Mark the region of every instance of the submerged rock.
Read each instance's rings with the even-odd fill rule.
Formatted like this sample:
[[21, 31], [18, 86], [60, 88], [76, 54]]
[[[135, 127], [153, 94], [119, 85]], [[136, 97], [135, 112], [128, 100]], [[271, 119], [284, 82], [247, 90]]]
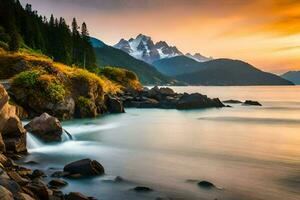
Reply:
[[77, 161], [67, 164], [64, 168], [64, 172], [69, 172], [68, 177], [78, 177], [78, 178], [82, 177], [93, 176], [102, 175], [105, 173], [104, 168], [100, 163], [94, 160], [88, 159], [84, 159], [82, 160]]
[[137, 192], [150, 192], [154, 190], [148, 187], [142, 186], [138, 186], [132, 189]]
[[26, 130], [45, 142], [60, 142], [62, 139], [61, 135], [62, 137], [63, 130], [60, 122], [57, 118], [53, 117], [46, 113], [44, 113], [39, 117], [34, 118], [31, 122], [26, 125], [25, 128]]
[[198, 186], [205, 189], [212, 189], [217, 187], [212, 183], [207, 181], [200, 181], [199, 183], [198, 181]]
[[248, 106], [262, 106], [262, 104], [257, 101], [247, 100], [243, 103], [243, 105]]

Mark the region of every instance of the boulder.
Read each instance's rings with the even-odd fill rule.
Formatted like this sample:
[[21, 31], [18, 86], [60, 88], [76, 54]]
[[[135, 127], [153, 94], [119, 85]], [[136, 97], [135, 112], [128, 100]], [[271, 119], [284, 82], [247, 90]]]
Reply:
[[65, 200], [90, 200], [90, 198], [80, 193], [76, 192], [73, 192], [69, 193], [69, 194], [65, 196]]
[[38, 179], [36, 179], [34, 180], [24, 187], [25, 188], [30, 191], [34, 194], [40, 199], [47, 200], [49, 200], [49, 197], [54, 193], [49, 189], [45, 183]]
[[258, 102], [259, 101], [246, 100], [243, 104], [243, 105], [248, 106], [261, 106], [263, 105]]
[[224, 107], [224, 104], [218, 99], [211, 99], [204, 95], [197, 93], [189, 94], [185, 93], [179, 100], [177, 103], [176, 108], [181, 110], [186, 109], [196, 109], [201, 108], [218, 107]]
[[15, 181], [5, 178], [0, 178], [0, 185], [4, 187], [10, 191], [14, 194], [15, 194], [21, 191], [21, 189], [20, 185], [15, 182]]
[[51, 180], [48, 184], [49, 185], [52, 187], [60, 188], [68, 185], [69, 184], [65, 181], [61, 179], [55, 179]]
[[1, 133], [0, 140], [0, 152], [8, 151], [19, 152], [26, 152], [26, 130], [24, 129], [20, 120], [16, 114], [16, 107], [9, 104], [8, 102], [9, 98], [7, 93], [3, 86], [0, 83], [0, 135]]
[[62, 137], [63, 130], [60, 121], [56, 118], [51, 116], [46, 113], [44, 113], [39, 117], [34, 118], [31, 122], [26, 125], [25, 128], [26, 130], [45, 142], [60, 142], [62, 139], [61, 135]]
[[82, 177], [93, 176], [102, 175], [106, 172], [104, 172], [104, 167], [98, 162], [94, 160], [88, 159], [84, 159], [82, 160], [76, 161], [68, 164], [63, 168], [64, 172], [68, 172], [69, 173], [68, 177]]
[[163, 95], [167, 95], [171, 96], [175, 94], [175, 93], [171, 88], [165, 87], [163, 87], [159, 89], [159, 93]]
[[4, 187], [0, 185], [0, 200], [12, 200], [14, 199], [12, 194], [9, 190]]
[[107, 103], [105, 103], [107, 108], [110, 113], [124, 113], [125, 111], [124, 112], [124, 107], [122, 101], [121, 101], [116, 97], [114, 97], [110, 95], [106, 95], [105, 98], [105, 102]]

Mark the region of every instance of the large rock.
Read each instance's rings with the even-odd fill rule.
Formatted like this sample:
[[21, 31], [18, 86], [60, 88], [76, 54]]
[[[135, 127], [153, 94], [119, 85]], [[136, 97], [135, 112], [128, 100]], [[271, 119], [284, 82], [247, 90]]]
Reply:
[[204, 95], [198, 93], [188, 94], [185, 93], [179, 100], [177, 104], [177, 109], [181, 109], [179, 110], [186, 109], [196, 109], [201, 108], [218, 107], [224, 107], [224, 104], [218, 99], [211, 99]]
[[60, 122], [57, 118], [53, 117], [46, 113], [44, 113], [39, 117], [34, 118], [31, 122], [26, 125], [25, 128], [26, 130], [45, 142], [60, 142], [62, 139], [61, 135], [62, 137], [63, 130]]
[[104, 172], [104, 167], [98, 162], [94, 160], [93, 161], [90, 159], [85, 159], [77, 161], [67, 164], [64, 168], [64, 172], [66, 172], [68, 173], [70, 177], [80, 177], [93, 176], [102, 175], [106, 172]]
[[106, 106], [109, 112], [112, 113], [122, 113], [126, 112], [124, 111], [124, 107], [122, 101], [121, 101], [116, 97], [114, 97], [110, 95], [106, 95], [105, 98]]
[[90, 198], [80, 193], [76, 192], [72, 192], [67, 195], [65, 197], [66, 200], [90, 200]]
[[9, 104], [8, 99], [9, 101], [9, 97], [6, 91], [2, 85], [0, 83], [0, 135], [1, 133], [0, 140], [0, 152], [8, 151], [19, 152], [25, 152], [26, 150], [26, 130], [24, 129], [20, 120], [16, 114], [16, 107]]
[[13, 196], [11, 192], [4, 187], [0, 185], [0, 200], [12, 200], [13, 198]]

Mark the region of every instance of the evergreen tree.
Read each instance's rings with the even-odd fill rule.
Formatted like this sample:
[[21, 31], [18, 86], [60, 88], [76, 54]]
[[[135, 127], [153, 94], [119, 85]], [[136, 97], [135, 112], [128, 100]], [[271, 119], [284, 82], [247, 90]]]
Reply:
[[39, 16], [37, 12], [33, 10], [31, 5], [27, 4], [24, 9], [18, 0], [0, 0], [0, 41], [7, 43], [11, 51], [17, 51], [22, 46], [26, 46], [36, 50], [40, 50], [45, 54], [51, 57], [55, 60], [68, 64], [74, 64], [78, 66], [85, 67], [90, 70], [94, 69], [96, 61], [92, 46], [90, 42], [87, 26], [85, 23], [82, 24], [80, 33], [76, 18], [73, 19], [71, 29], [68, 26], [63, 18], [59, 18], [59, 20], [52, 15], [48, 22], [47, 17]]

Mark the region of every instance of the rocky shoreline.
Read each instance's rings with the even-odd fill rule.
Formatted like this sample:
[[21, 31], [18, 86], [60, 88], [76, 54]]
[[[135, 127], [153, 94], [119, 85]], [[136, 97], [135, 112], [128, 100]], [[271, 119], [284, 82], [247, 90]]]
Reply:
[[[104, 167], [95, 160], [85, 159], [73, 162], [66, 165], [62, 171], [55, 171], [50, 175], [51, 179], [47, 184], [44, 180], [46, 174], [40, 170], [31, 170], [15, 163], [15, 161], [20, 159], [27, 155], [26, 140], [26, 133], [29, 132], [45, 143], [56, 143], [62, 141], [62, 135], [64, 131], [60, 122], [57, 118], [46, 113], [46, 112], [34, 118], [24, 127], [19, 117], [31, 116], [35, 113], [23, 114], [29, 112], [17, 105], [11, 105], [9, 96], [4, 87], [0, 83], [0, 199], [7, 200], [13, 199], [20, 200], [81, 200], [96, 199], [92, 197], [87, 197], [80, 193], [72, 192], [68, 194], [64, 194], [60, 189], [69, 184], [61, 178], [82, 178], [101, 175], [105, 173]], [[104, 95], [105, 109], [110, 113], [121, 113], [125, 112], [124, 107], [135, 108], [147, 108], [176, 109], [181, 110], [207, 108], [221, 108], [226, 106], [218, 99], [211, 99], [204, 95], [198, 93], [190, 94], [186, 93], [182, 94], [174, 92], [172, 89], [165, 87], [154, 87], [151, 89], [145, 88], [141, 90], [128, 90], [122, 93], [116, 95], [108, 94]], [[258, 102], [248, 100], [241, 105], [252, 105], [257, 106], [262, 105]], [[225, 103], [243, 103], [236, 100], [230, 100]], [[214, 187], [211, 185], [202, 183], [201, 187]], [[136, 187], [135, 191], [146, 190], [142, 187]], [[152, 189], [147, 188], [147, 191]]]

